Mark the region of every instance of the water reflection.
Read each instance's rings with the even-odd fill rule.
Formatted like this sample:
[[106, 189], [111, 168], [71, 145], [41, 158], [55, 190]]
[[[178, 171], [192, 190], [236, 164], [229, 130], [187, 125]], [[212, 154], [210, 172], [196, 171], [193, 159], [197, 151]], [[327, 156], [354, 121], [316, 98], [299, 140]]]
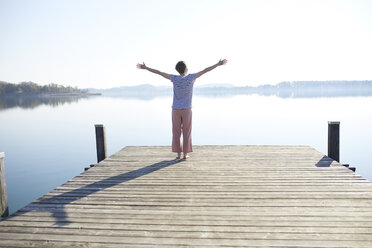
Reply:
[[[194, 95], [211, 98], [229, 98], [239, 95], [241, 95], [275, 96], [281, 98], [318, 98], [351, 97], [372, 96], [372, 81], [342, 81], [338, 82], [285, 82], [274, 85], [261, 85], [256, 87], [246, 86], [241, 87], [233, 86], [228, 87], [219, 85], [218, 84], [211, 86], [196, 85], [194, 89]], [[152, 85], [125, 86], [109, 89], [91, 89], [91, 92], [101, 93], [106, 96], [130, 99], [151, 100], [158, 97], [167, 97], [172, 96], [172, 87], [168, 86], [157, 87]]]
[[41, 105], [46, 105], [54, 107], [58, 107], [67, 104], [76, 103], [82, 99], [89, 97], [90, 96], [2, 96], [0, 99], [0, 111], [12, 108], [19, 107], [23, 109], [33, 109]]

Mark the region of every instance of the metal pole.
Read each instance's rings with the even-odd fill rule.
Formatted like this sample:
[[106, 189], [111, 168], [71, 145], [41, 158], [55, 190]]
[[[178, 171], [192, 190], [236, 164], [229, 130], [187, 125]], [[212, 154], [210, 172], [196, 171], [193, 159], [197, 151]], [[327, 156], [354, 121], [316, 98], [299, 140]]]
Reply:
[[98, 163], [106, 158], [106, 142], [105, 133], [105, 129], [104, 125], [100, 124], [96, 124], [95, 127], [96, 139], [97, 157], [97, 161]]
[[329, 121], [328, 124], [328, 157], [329, 157], [337, 161], [338, 163], [340, 160], [340, 122], [338, 121]]

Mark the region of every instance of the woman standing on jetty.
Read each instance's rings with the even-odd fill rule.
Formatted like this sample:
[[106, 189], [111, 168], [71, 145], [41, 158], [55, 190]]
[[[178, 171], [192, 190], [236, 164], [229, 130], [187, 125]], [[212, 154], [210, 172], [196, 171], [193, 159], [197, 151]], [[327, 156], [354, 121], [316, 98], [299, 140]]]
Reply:
[[[188, 74], [188, 69], [184, 61], [180, 61], [177, 63], [175, 68], [180, 75], [174, 75], [165, 73], [158, 70], [147, 67], [145, 63], [137, 64], [137, 68], [144, 69], [170, 80], [173, 84], [173, 94], [172, 117], [172, 152], [177, 152], [177, 159], [181, 159], [181, 154], [183, 151], [183, 159], [188, 158], [187, 154], [193, 151], [191, 138], [192, 122], [192, 99], [194, 82], [197, 78], [219, 66], [226, 64], [228, 60], [224, 59], [217, 63], [197, 73]], [[183, 137], [183, 142], [181, 142], [181, 133]]]

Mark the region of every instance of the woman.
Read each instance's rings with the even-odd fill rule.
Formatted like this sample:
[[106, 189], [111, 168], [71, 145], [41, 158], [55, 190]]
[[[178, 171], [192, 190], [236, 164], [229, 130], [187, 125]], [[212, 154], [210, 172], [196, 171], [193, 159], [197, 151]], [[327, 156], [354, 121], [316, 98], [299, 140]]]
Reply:
[[[191, 134], [192, 124], [192, 99], [194, 82], [197, 78], [219, 66], [226, 64], [228, 60], [224, 59], [213, 65], [197, 73], [188, 74], [188, 69], [184, 61], [181, 61], [177, 63], [175, 68], [180, 75], [173, 75], [161, 72], [155, 69], [150, 68], [145, 65], [145, 63], [137, 64], [137, 68], [141, 69], [145, 69], [151, 72], [162, 76], [167, 79], [171, 80], [173, 84], [173, 94], [172, 117], [172, 152], [177, 152], [177, 159], [181, 159], [181, 154], [183, 151], [183, 159], [188, 158], [187, 154], [193, 151], [192, 148]], [[183, 142], [181, 142], [181, 133], [183, 137]]]

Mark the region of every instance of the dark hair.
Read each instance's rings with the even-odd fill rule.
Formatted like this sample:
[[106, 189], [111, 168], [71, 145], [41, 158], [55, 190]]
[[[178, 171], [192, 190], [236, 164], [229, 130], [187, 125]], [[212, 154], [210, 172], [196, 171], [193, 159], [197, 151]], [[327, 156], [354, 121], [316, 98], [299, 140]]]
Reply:
[[179, 61], [176, 65], [175, 69], [181, 74], [183, 74], [185, 72], [186, 66], [185, 62], [183, 61]]

